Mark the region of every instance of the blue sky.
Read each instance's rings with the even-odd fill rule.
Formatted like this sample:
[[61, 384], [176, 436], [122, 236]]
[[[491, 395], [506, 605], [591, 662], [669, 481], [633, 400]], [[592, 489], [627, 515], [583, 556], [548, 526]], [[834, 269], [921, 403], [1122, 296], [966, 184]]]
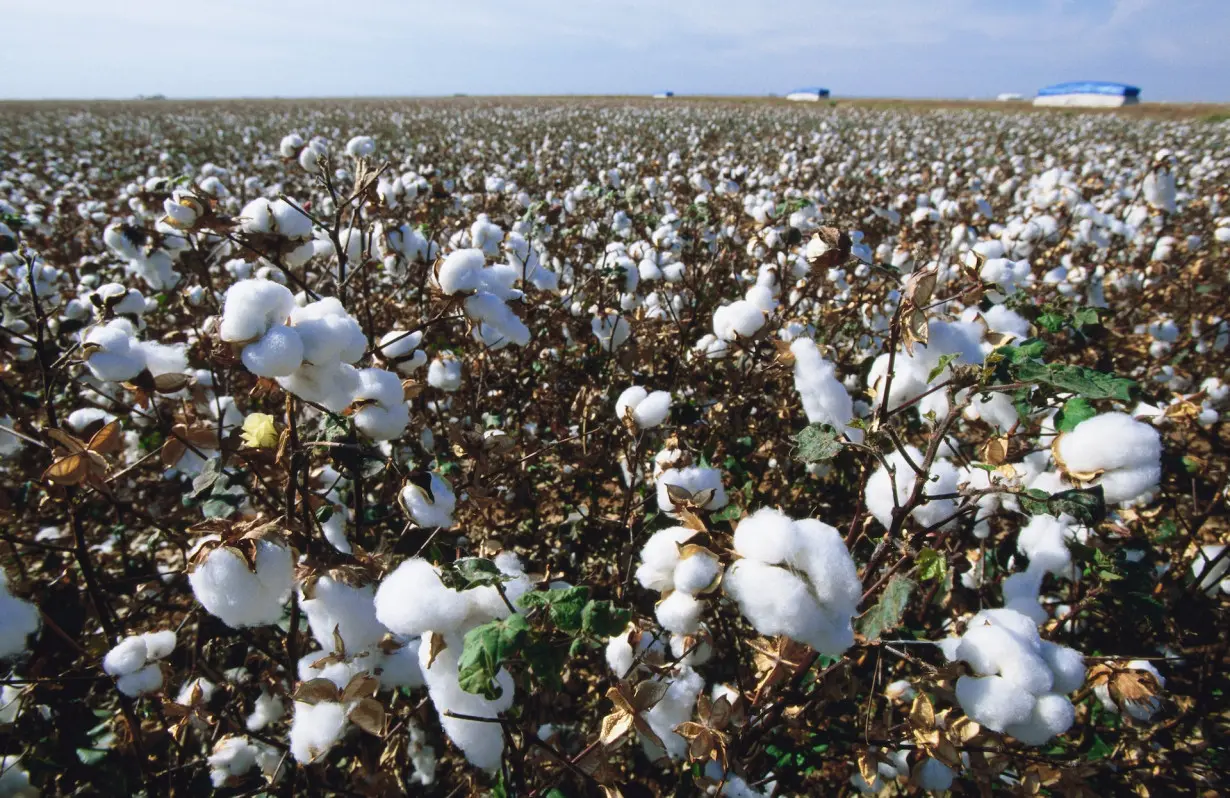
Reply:
[[640, 94], [668, 88], [680, 94], [767, 94], [805, 85], [828, 85], [837, 96], [984, 97], [1008, 91], [1030, 94], [1042, 85], [1074, 79], [1114, 80], [1140, 85], [1145, 100], [1230, 102], [1230, 0], [629, 0], [299, 0], [288, 2], [261, 0], [4, 0], [5, 45], [0, 50], [0, 98], [124, 97], [160, 93], [175, 97], [340, 96], [474, 94]]

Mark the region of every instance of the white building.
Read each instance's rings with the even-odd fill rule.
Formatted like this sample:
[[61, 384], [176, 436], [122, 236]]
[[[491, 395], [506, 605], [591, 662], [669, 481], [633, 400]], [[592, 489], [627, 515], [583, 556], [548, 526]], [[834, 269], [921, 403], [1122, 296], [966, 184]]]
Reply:
[[817, 102], [830, 96], [829, 90], [825, 88], [812, 87], [810, 88], [803, 88], [794, 90], [786, 95], [786, 99], [792, 101], [808, 101]]
[[1004, 102], [1014, 102], [1023, 101], [1026, 99], [1024, 95], [1017, 93], [1002, 93], [997, 96], [997, 101]]
[[1036, 106], [1078, 107], [1100, 108], [1133, 105], [1139, 102], [1140, 89], [1134, 86], [1118, 83], [1091, 81], [1079, 81], [1058, 84], [1041, 89], [1032, 103]]

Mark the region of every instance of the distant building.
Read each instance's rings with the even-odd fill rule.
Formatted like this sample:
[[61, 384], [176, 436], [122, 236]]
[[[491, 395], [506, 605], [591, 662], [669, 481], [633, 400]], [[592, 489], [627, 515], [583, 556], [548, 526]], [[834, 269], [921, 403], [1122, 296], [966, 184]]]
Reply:
[[825, 88], [813, 87], [811, 88], [802, 88], [794, 90], [786, 95], [786, 100], [797, 101], [808, 101], [817, 102], [830, 96], [830, 91]]
[[1033, 101], [1034, 106], [1089, 107], [1118, 107], [1137, 104], [1139, 100], [1140, 88], [1120, 83], [1092, 81], [1078, 81], [1058, 84], [1041, 89]]
[[1016, 102], [1026, 100], [1025, 96], [1019, 93], [1002, 93], [997, 96], [997, 101], [1004, 102]]
[[673, 91], [662, 91], [654, 94], [653, 97], [656, 99], [666, 99], [671, 98], [675, 95]]

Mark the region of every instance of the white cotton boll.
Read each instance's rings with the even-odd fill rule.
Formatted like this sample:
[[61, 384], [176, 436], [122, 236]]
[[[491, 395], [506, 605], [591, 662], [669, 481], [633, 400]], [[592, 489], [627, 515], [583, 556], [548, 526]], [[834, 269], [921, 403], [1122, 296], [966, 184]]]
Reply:
[[496, 295], [484, 291], [480, 291], [466, 298], [464, 304], [465, 312], [469, 317], [490, 327], [501, 338], [517, 346], [524, 346], [529, 343], [531, 335], [529, 329], [510, 307]]
[[307, 764], [323, 756], [341, 739], [347, 725], [346, 709], [343, 705], [327, 701], [311, 705], [301, 702], [294, 702], [294, 712], [289, 732], [289, 742], [291, 753], [298, 762]]
[[1000, 676], [992, 675], [983, 677], [962, 676], [957, 680], [956, 687], [957, 700], [966, 714], [981, 725], [998, 732], [1004, 732], [1009, 725], [1027, 723], [1033, 713], [1036, 697], [1018, 685]]
[[885, 696], [892, 700], [904, 702], [912, 701], [916, 694], [916, 690], [908, 680], [903, 679], [892, 682], [885, 687]]
[[409, 374], [426, 364], [427, 360], [426, 353], [418, 349], [422, 341], [423, 335], [422, 331], [410, 332], [395, 330], [386, 334], [380, 339], [377, 350], [381, 357], [402, 373]]
[[281, 698], [263, 690], [255, 701], [253, 711], [247, 718], [245, 724], [249, 731], [259, 731], [285, 716], [285, 705]]
[[297, 663], [297, 676], [300, 681], [308, 681], [314, 679], [324, 679], [332, 682], [339, 690], [343, 689], [357, 674], [370, 672], [371, 664], [370, 657], [354, 658], [334, 662], [321, 651], [317, 651], [304, 655]]
[[144, 639], [140, 635], [127, 637], [114, 647], [104, 656], [102, 664], [104, 672], [113, 676], [122, 676], [133, 673], [143, 667], [147, 661], [147, 647]]
[[294, 295], [284, 286], [268, 280], [250, 279], [237, 282], [228, 288], [224, 302], [222, 319], [219, 329], [219, 335], [223, 341], [234, 343], [256, 341], [276, 324], [284, 324], [295, 307]]
[[728, 499], [721, 482], [721, 472], [715, 469], [696, 467], [689, 467], [682, 469], [666, 469], [656, 482], [658, 509], [669, 515], [674, 515], [674, 506], [670, 499], [666, 485], [673, 485], [684, 488], [693, 494], [711, 489], [714, 495], [704, 506], [704, 510], [713, 511], [726, 506]]
[[987, 625], [977, 625], [970, 628], [963, 637], [957, 651], [957, 658], [967, 662], [975, 672], [981, 675], [1000, 675], [1017, 686], [1035, 695], [1050, 691], [1053, 684], [1053, 676], [1041, 655], [1036, 643], [1022, 638], [1003, 626]]
[[381, 369], [358, 369], [359, 384], [353, 395], [352, 406], [359, 408], [352, 416], [359, 431], [375, 441], [393, 440], [402, 436], [409, 421], [409, 409], [405, 401], [401, 380], [394, 373]]
[[648, 395], [648, 390], [643, 387], [634, 385], [624, 390], [617, 399], [615, 407], [616, 417], [621, 420], [627, 417]]
[[449, 483], [433, 472], [430, 476], [430, 496], [419, 486], [409, 481], [402, 489], [401, 498], [404, 505], [416, 523], [423, 527], [451, 528], [454, 523], [452, 516], [456, 506], [456, 497]]
[[840, 621], [831, 617], [817, 602], [806, 581], [786, 569], [747, 559], [737, 561], [727, 571], [722, 584], [724, 592], [736, 601], [743, 616], [762, 634], [768, 636], [783, 634], [829, 655], [838, 655], [853, 643], [853, 632], [847, 630], [849, 617]]
[[1032, 517], [1029, 522], [1019, 533], [1017, 545], [1019, 551], [1029, 558], [1031, 566], [1056, 575], [1067, 575], [1071, 568], [1071, 557], [1066, 541], [1072, 536], [1068, 526], [1053, 516], [1041, 514]]
[[951, 768], [937, 759], [928, 757], [919, 767], [916, 773], [916, 784], [920, 789], [937, 792], [947, 791], [951, 788], [954, 780], [954, 774]]
[[688, 746], [687, 741], [674, 732], [675, 727], [692, 719], [693, 712], [697, 698], [704, 689], [704, 679], [694, 671], [685, 670], [672, 680], [665, 696], [643, 716], [665, 745], [665, 753], [660, 749], [652, 750], [652, 745], [642, 737], [643, 748], [651, 760], [659, 760], [664, 754], [676, 760], [686, 756]]
[[[894, 506], [903, 506], [908, 500], [919, 477], [909, 463], [921, 466], [925, 458], [920, 450], [913, 446], [906, 445], [909, 461], [898, 451], [891, 452], [885, 459], [896, 469], [892, 477], [882, 464], [867, 482], [865, 499], [868, 509], [880, 524], [886, 529], [891, 527]], [[924, 484], [924, 493], [928, 495], [946, 494], [956, 492], [960, 474], [949, 461], [937, 457], [932, 464], [929, 480]], [[914, 510], [910, 515], [921, 525], [929, 527], [951, 517], [956, 509], [956, 499], [942, 499], [930, 501]]]
[[591, 318], [591, 331], [598, 340], [601, 350], [611, 352], [621, 346], [627, 341], [631, 334], [630, 326], [626, 318], [613, 311], [607, 311]]
[[140, 636], [146, 647], [146, 660], [151, 661], [162, 659], [171, 654], [177, 643], [177, 637], [174, 630], [163, 630], [161, 631], [145, 633]]
[[369, 648], [377, 644], [386, 632], [385, 627], [377, 620], [374, 601], [375, 587], [371, 585], [355, 587], [323, 574], [312, 587], [310, 599], [300, 589], [300, 604], [307, 618], [312, 635], [325, 652], [336, 653], [335, 628], [340, 636], [346, 652], [352, 654]]
[[458, 660], [462, 646], [461, 639], [455, 636], [446, 638], [447, 645], [429, 665], [431, 644], [421, 645], [419, 650], [420, 664], [431, 700], [440, 716], [440, 722], [450, 740], [461, 749], [468, 762], [491, 773], [499, 768], [503, 758], [504, 740], [501, 724], [469, 720], [448, 716], [446, 712], [489, 718], [494, 718], [511, 706], [514, 699], [515, 686], [511, 677], [504, 668], [498, 672], [496, 680], [501, 690], [500, 698], [492, 700], [462, 690], [458, 682]]
[[[983, 421], [1001, 432], [1006, 432], [1014, 427], [1019, 419], [1019, 414], [1009, 395], [1003, 392], [997, 392], [985, 395], [974, 392], [969, 405], [965, 409], [964, 414], [967, 419]], [[958, 393], [958, 401], [963, 400], [967, 392]]]
[[852, 399], [844, 386], [835, 376], [835, 366], [822, 358], [814, 341], [806, 338], [800, 338], [791, 343], [790, 350], [795, 359], [794, 368], [794, 383], [801, 400], [809, 422], [828, 424], [839, 432], [846, 432], [854, 442], [861, 442], [863, 435], [862, 431], [848, 426], [854, 416]]
[[92, 350], [86, 358], [86, 365], [95, 378], [106, 381], [126, 381], [136, 376], [146, 366], [140, 351], [135, 348], [134, 329], [126, 319], [114, 319], [106, 324], [91, 328], [85, 335], [83, 344], [92, 345]]
[[482, 274], [485, 264], [485, 257], [481, 249], [461, 249], [450, 253], [440, 266], [436, 274], [437, 283], [444, 294], [449, 295], [477, 290], [482, 285]]
[[202, 677], [198, 677], [182, 684], [174, 702], [184, 706], [192, 706], [194, 702], [194, 696], [199, 690], [199, 702], [208, 703], [212, 698], [217, 685]]
[[303, 343], [297, 332], [293, 329], [281, 324], [275, 324], [256, 342], [244, 347], [241, 357], [245, 367], [257, 376], [274, 378], [288, 376], [301, 366], [303, 359]]
[[410, 558], [383, 579], [374, 598], [377, 619], [390, 630], [398, 634], [416, 637], [430, 631], [452, 632], [459, 629], [470, 613], [471, 605], [467, 596], [444, 585], [440, 578], [438, 569], [429, 562], [420, 558]]
[[154, 693], [160, 690], [163, 684], [163, 673], [158, 663], [150, 663], [133, 672], [120, 676], [116, 682], [116, 686], [123, 694], [132, 697]]
[[232, 780], [243, 776], [257, 765], [258, 748], [245, 738], [229, 736], [218, 741], [207, 761], [210, 767], [211, 782], [216, 789], [224, 787]]
[[[747, 781], [735, 774], [722, 769], [720, 763], [711, 760], [705, 764], [704, 776], [716, 785], [721, 784], [721, 795], [725, 798], [771, 798], [777, 783], [772, 781], [766, 784], [760, 784], [764, 789], [758, 790], [749, 785]], [[706, 795], [716, 795], [718, 791], [718, 786], [711, 786], [706, 789]]]
[[774, 296], [772, 289], [764, 285], [757, 284], [749, 288], [745, 295], [745, 299], [765, 315], [771, 314], [777, 306], [778, 302]]
[[414, 689], [425, 685], [419, 661], [419, 649], [422, 639], [416, 638], [392, 652], [383, 654], [379, 657], [377, 671], [382, 688], [387, 689], [405, 688]]
[[293, 158], [303, 146], [304, 142], [301, 136], [296, 133], [286, 135], [282, 138], [279, 144], [279, 151], [283, 158]]
[[641, 563], [638, 567], [635, 576], [639, 583], [648, 590], [664, 591], [672, 588], [674, 584], [674, 574], [680, 560], [680, 546], [696, 534], [695, 530], [680, 526], [660, 530], [653, 534], [646, 542], [641, 551]]
[[840, 533], [836, 528], [814, 519], [802, 519], [795, 522], [798, 551], [796, 559], [806, 573], [811, 584], [813, 593], [838, 623], [854, 614], [862, 595], [862, 586], [857, 574], [857, 570]]
[[284, 603], [289, 596], [293, 579], [293, 563], [290, 548], [266, 540], [256, 541], [255, 573], [250, 570], [243, 556], [233, 549], [225, 546], [212, 550], [204, 561], [189, 571], [189, 582], [198, 600], [206, 610], [233, 628], [275, 624], [281, 619]]
[[446, 353], [432, 360], [428, 370], [427, 382], [430, 386], [446, 392], [454, 392], [460, 389], [462, 382], [462, 366], [461, 361]]
[[39, 629], [41, 620], [38, 608], [33, 604], [11, 595], [8, 586], [7, 576], [0, 569], [0, 659], [7, 659], [27, 650], [28, 637]]
[[1052, 689], [1055, 693], [1066, 695], [1079, 690], [1084, 684], [1086, 670], [1083, 655], [1077, 650], [1047, 641], [1041, 641], [1041, 653], [1054, 677]]
[[677, 590], [658, 603], [656, 610], [656, 616], [660, 624], [666, 631], [676, 634], [694, 634], [700, 630], [700, 617], [705, 605], [693, 596], [681, 591]]
[[287, 391], [305, 400], [318, 403], [333, 413], [341, 413], [350, 403], [359, 383], [358, 369], [346, 363], [336, 363], [324, 366], [316, 366], [305, 362], [301, 367], [289, 376], [275, 378], [279, 385]]
[[734, 341], [740, 338], [749, 338], [756, 334], [765, 324], [765, 313], [750, 301], [739, 300], [731, 304], [720, 307], [713, 314], [713, 330], [717, 338], [727, 341]]
[[675, 567], [673, 574], [673, 582], [675, 590], [693, 595], [707, 591], [714, 583], [721, 571], [720, 563], [717, 558], [709, 554], [697, 552], [685, 557], [681, 558]]
[[1081, 422], [1073, 430], [1059, 437], [1057, 450], [1068, 473], [1105, 472], [1092, 483], [1102, 485], [1107, 503], [1118, 503], [1137, 498], [1155, 487], [1160, 477], [1161, 442], [1159, 434], [1154, 427], [1134, 419], [1125, 413], [1114, 412], [1099, 415]]
[[773, 508], [762, 508], [745, 517], [736, 527], [733, 541], [736, 552], [743, 557], [774, 565], [793, 561], [798, 545], [797, 534], [793, 520], [780, 511]]
[[635, 407], [634, 418], [639, 428], [646, 429], [657, 427], [666, 421], [670, 413], [672, 398], [670, 392], [664, 391], [655, 391], [648, 394], [646, 398]]
[[1006, 725], [1004, 731], [1026, 745], [1037, 746], [1043, 745], [1052, 738], [1067, 731], [1075, 720], [1075, 709], [1069, 700], [1064, 696], [1052, 693], [1040, 696], [1037, 700], [1029, 718], [1023, 722]]
[[295, 307], [290, 313], [290, 323], [302, 340], [304, 348], [303, 360], [316, 365], [328, 365], [336, 362], [353, 363], [362, 357], [367, 347], [367, 341], [357, 320], [349, 315], [336, 297], [326, 297], [301, 307]]

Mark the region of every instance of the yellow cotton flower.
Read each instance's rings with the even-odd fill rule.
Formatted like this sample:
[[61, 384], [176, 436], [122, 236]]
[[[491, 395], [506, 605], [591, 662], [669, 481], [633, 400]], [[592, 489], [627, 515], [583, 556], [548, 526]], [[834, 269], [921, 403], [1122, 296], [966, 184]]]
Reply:
[[260, 413], [252, 413], [245, 418], [242, 428], [242, 441], [245, 446], [252, 448], [272, 448], [278, 445], [279, 436], [274, 419], [271, 415]]

